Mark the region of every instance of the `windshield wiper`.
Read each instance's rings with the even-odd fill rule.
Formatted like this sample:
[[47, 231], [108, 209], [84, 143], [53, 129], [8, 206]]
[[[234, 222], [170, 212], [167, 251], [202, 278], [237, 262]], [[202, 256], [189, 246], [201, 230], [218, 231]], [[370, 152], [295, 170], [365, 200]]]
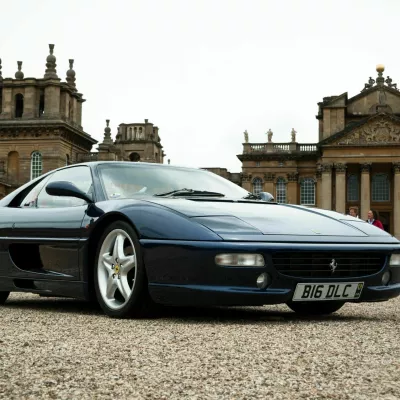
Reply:
[[221, 193], [208, 191], [203, 191], [191, 189], [183, 188], [184, 189], [180, 189], [164, 193], [156, 194], [154, 196], [162, 197], [175, 196], [198, 196], [217, 197], [225, 197], [225, 195]]
[[249, 193], [249, 194], [243, 197], [243, 199], [248, 199], [259, 200], [262, 198], [258, 195], [256, 195], [252, 193]]
[[275, 203], [274, 197], [269, 193], [267, 192], [263, 192], [256, 194], [250, 193], [250, 192], [242, 199], [259, 200], [271, 203]]

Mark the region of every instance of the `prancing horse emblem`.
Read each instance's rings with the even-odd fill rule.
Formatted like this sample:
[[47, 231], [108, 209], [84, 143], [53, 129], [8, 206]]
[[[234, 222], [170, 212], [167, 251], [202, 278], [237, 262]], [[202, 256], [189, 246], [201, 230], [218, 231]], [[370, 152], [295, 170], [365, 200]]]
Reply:
[[329, 264], [332, 274], [334, 273], [338, 265], [335, 259], [332, 259], [331, 263]]

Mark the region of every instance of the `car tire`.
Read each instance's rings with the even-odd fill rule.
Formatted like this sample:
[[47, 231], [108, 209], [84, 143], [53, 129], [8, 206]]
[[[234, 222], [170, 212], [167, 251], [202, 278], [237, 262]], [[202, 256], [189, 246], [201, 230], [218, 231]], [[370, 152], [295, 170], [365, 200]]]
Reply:
[[148, 290], [148, 282], [142, 257], [141, 248], [138, 238], [132, 226], [123, 221], [116, 221], [107, 227], [100, 238], [95, 258], [94, 271], [94, 284], [97, 301], [107, 316], [118, 318], [134, 317], [138, 318], [143, 317], [149, 314], [154, 304], [151, 299]]
[[10, 292], [7, 292], [4, 291], [0, 292], [0, 305], [3, 305], [6, 301], [9, 296]]
[[312, 302], [290, 302], [286, 305], [293, 311], [299, 314], [312, 316], [327, 315], [331, 314], [337, 311], [344, 306], [344, 302], [339, 302], [333, 301], [335, 302], [318, 302], [320, 303]]

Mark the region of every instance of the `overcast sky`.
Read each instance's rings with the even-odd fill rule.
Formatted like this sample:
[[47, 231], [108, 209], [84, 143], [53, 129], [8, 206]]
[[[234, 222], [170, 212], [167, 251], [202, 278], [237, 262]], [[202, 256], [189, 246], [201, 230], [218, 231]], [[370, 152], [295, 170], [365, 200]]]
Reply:
[[110, 119], [114, 138], [120, 123], [143, 122], [145, 118], [159, 127], [164, 150], [172, 164], [200, 167], [225, 167], [233, 172], [242, 170], [236, 155], [242, 152], [243, 132], [248, 129], [250, 142], [265, 142], [267, 129], [272, 128], [274, 142], [289, 142], [291, 129], [296, 128], [298, 142], [308, 143], [317, 141], [317, 104], [323, 97], [348, 92], [350, 97], [358, 94], [370, 76], [376, 77], [375, 67], [379, 62], [386, 65], [385, 76], [389, 75], [400, 84], [400, 56], [398, 51], [400, 0], [354, 0], [348, 1], [302, 0], [70, 0], [3, 0], [1, 4], [0, 47], [3, 77], [14, 77], [18, 60], [22, 60], [25, 77], [43, 77], [49, 43], [54, 43], [58, 77], [65, 79], [69, 58], [75, 59], [76, 82], [78, 90], [84, 94], [83, 129], [101, 142], [106, 119]]

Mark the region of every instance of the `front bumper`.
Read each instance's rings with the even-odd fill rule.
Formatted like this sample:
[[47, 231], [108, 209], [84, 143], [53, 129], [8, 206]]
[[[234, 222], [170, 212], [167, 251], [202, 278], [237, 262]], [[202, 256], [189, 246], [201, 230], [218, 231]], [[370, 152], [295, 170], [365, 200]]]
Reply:
[[[388, 245], [354, 244], [350, 245], [322, 244], [306, 244], [235, 242], [202, 242], [142, 240], [144, 260], [149, 283], [149, 291], [153, 300], [158, 303], [171, 305], [196, 306], [221, 305], [228, 306], [246, 306], [287, 303], [292, 300], [297, 283], [327, 283], [327, 279], [289, 277], [281, 274], [268, 261], [264, 267], [222, 267], [215, 265], [214, 258], [216, 254], [230, 252], [246, 252], [267, 254], [271, 251], [288, 249], [299, 251], [305, 250], [323, 251], [340, 249], [358, 251], [378, 250], [389, 254], [400, 249], [392, 244]], [[349, 278], [329, 278], [330, 283], [347, 282], [364, 282], [364, 287], [360, 298], [348, 302], [366, 302], [385, 301], [400, 295], [400, 268], [390, 268], [391, 273], [391, 279], [388, 285], [382, 285], [382, 275], [390, 267], [386, 263], [379, 272], [372, 275]], [[272, 282], [266, 289], [259, 289], [256, 285], [257, 276], [266, 271], [272, 277]]]

